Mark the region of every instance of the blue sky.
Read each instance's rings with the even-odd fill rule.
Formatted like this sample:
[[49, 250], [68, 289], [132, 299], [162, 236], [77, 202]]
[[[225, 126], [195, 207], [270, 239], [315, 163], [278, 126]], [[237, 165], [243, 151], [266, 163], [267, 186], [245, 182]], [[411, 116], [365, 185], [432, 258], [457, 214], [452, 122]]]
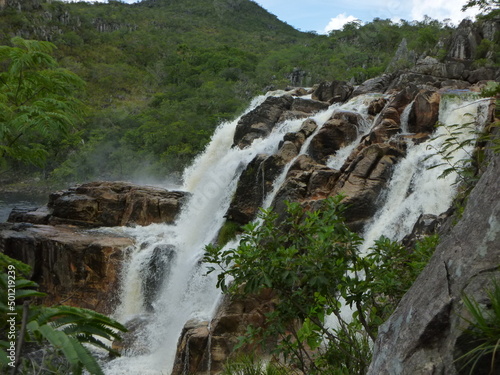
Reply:
[[[292, 26], [303, 31], [314, 31], [320, 33], [325, 33], [334, 29], [339, 29], [347, 22], [358, 19], [364, 22], [369, 22], [375, 18], [390, 19], [396, 22], [400, 19], [409, 20], [422, 20], [426, 14], [434, 19], [442, 21], [448, 19], [456, 25], [464, 18], [469, 17], [473, 18], [477, 11], [471, 10], [465, 13], [460, 10], [467, 0], [253, 0], [264, 8]], [[136, 0], [121, 0], [128, 3], [138, 2]], [[92, 1], [107, 2], [107, 0], [88, 0]]]

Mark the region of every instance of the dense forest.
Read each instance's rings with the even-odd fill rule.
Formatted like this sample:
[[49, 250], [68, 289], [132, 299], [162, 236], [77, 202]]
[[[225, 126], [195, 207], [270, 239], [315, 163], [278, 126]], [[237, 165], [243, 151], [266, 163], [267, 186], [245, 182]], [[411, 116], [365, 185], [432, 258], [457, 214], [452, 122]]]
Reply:
[[[247, 106], [252, 97], [272, 89], [284, 89], [291, 86], [311, 86], [325, 80], [348, 80], [358, 83], [390, 70], [402, 69], [413, 64], [418, 57], [429, 55], [442, 60], [446, 59], [447, 44], [456, 25], [427, 18], [422, 21], [402, 21], [396, 24], [390, 20], [376, 19], [369, 23], [352, 22], [327, 35], [299, 31], [281, 21], [251, 0], [144, 0], [133, 5], [111, 0], [107, 3], [66, 3], [54, 0], [0, 1], [0, 44], [11, 49], [17, 37], [53, 43], [45, 45], [45, 52], [55, 58], [51, 69], [61, 69], [75, 79], [79, 77], [85, 84], [73, 86], [74, 99], [84, 104], [64, 132], [41, 131], [34, 137], [11, 134], [21, 152], [35, 142], [39, 153], [23, 158], [3, 151], [0, 176], [3, 182], [36, 177], [51, 184], [65, 184], [98, 179], [164, 180], [168, 176], [178, 178], [181, 170], [207, 143], [219, 122], [233, 119]], [[475, 65], [500, 64], [499, 43], [486, 41], [478, 49]], [[1, 74], [9, 74], [10, 58], [0, 54]], [[406, 50], [403, 59], [393, 60], [397, 48]], [[31, 65], [30, 70], [46, 68]], [[24, 107], [33, 103], [22, 101]]]

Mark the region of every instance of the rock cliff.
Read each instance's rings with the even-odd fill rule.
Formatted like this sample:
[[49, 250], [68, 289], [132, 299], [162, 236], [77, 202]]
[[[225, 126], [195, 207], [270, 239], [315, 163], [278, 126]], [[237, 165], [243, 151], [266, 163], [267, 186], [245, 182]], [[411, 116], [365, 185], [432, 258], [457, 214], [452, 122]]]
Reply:
[[61, 303], [93, 309], [99, 312], [111, 313], [116, 306], [120, 285], [120, 274], [126, 250], [134, 243], [134, 239], [121, 235], [88, 229], [95, 227], [134, 225], [148, 225], [154, 223], [173, 223], [181, 209], [187, 193], [121, 182], [93, 182], [50, 194], [48, 205], [34, 210], [13, 210], [9, 218], [9, 222], [0, 226], [0, 251], [32, 266], [32, 280], [40, 284], [40, 290], [48, 294], [41, 302], [47, 305]]
[[[452, 230], [444, 236], [428, 265], [402, 300], [397, 309], [387, 322], [380, 328], [374, 351], [374, 357], [368, 375], [387, 374], [410, 375], [419, 374], [462, 374], [469, 373], [467, 368], [462, 370], [456, 360], [468, 350], [461, 339], [471, 317], [464, 305], [462, 297], [466, 295], [481, 303], [482, 308], [488, 309], [488, 298], [485, 290], [492, 288], [494, 282], [500, 278], [500, 182], [498, 178], [500, 171], [500, 155], [495, 155], [489, 164], [488, 168], [471, 193], [462, 218]], [[479, 363], [476, 374], [489, 373], [489, 360], [485, 368]]]

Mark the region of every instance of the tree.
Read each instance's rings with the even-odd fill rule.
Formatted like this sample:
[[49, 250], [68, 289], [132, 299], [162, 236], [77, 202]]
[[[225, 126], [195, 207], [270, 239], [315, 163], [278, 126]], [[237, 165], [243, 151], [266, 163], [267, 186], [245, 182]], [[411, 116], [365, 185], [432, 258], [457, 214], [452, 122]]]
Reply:
[[483, 11], [487, 12], [491, 12], [492, 11], [500, 8], [500, 0], [468, 0], [466, 4], [462, 7], [462, 11], [464, 11], [470, 8], [477, 6]]
[[75, 74], [59, 67], [56, 61], [51, 55], [55, 46], [50, 42], [30, 40], [25, 40], [19, 37], [15, 37], [11, 39], [12, 46], [0, 46], [0, 162], [4, 167], [8, 159], [21, 161], [26, 163], [42, 166], [48, 153], [48, 142], [65, 137], [75, 126], [83, 114], [84, 108], [82, 102], [75, 96], [84, 88], [84, 82]]
[[[257, 327], [249, 326], [241, 345], [254, 342], [275, 344], [273, 353], [307, 374], [365, 374], [371, 359], [371, 347], [376, 338], [378, 328], [390, 315], [429, 259], [437, 243], [437, 236], [426, 237], [411, 250], [382, 236], [364, 257], [358, 253], [362, 239], [348, 228], [343, 217], [346, 207], [342, 202], [343, 196], [339, 195], [324, 200], [318, 210], [305, 212], [299, 203], [287, 203], [286, 219], [269, 210], [263, 210], [260, 216], [261, 224], [251, 223], [244, 227], [245, 231], [236, 249], [210, 245], [206, 247], [205, 261], [217, 266], [209, 268], [209, 272], [218, 271], [218, 286], [226, 293], [245, 297], [259, 294], [262, 290], [271, 289], [277, 298], [274, 310], [265, 314], [265, 324]], [[342, 304], [350, 307], [352, 313], [349, 317]]]

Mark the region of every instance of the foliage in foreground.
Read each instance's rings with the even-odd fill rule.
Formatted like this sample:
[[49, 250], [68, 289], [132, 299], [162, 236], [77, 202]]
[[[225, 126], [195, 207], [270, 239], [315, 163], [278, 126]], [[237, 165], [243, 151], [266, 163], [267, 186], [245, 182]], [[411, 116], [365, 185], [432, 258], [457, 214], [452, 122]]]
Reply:
[[[70, 371], [74, 374], [81, 374], [84, 369], [89, 373], [99, 375], [103, 374], [99, 365], [85, 345], [91, 345], [105, 350], [115, 355], [119, 355], [106, 343], [120, 338], [119, 333], [127, 331], [121, 324], [106, 316], [87, 309], [65, 306], [46, 307], [42, 306], [30, 305], [29, 298], [41, 297], [45, 295], [35, 290], [38, 285], [26, 278], [30, 271], [29, 267], [21, 262], [0, 253], [0, 315], [0, 369], [14, 375], [18, 370], [22, 373], [36, 373], [40, 371]], [[41, 361], [37, 361], [29, 356], [38, 350], [44, 355]]]
[[207, 245], [205, 261], [217, 265], [209, 272], [218, 271], [218, 286], [226, 293], [237, 295], [252, 295], [269, 288], [275, 292], [279, 301], [274, 311], [267, 314], [265, 327], [249, 327], [246, 336], [241, 339], [240, 346], [252, 342], [268, 343], [276, 338], [271, 353], [309, 374], [364, 374], [371, 360], [371, 345], [376, 336], [378, 326], [388, 317], [421, 270], [432, 253], [437, 241], [437, 237], [431, 237], [411, 251], [383, 237], [376, 243], [367, 256], [359, 255], [361, 238], [346, 226], [343, 216], [346, 207], [341, 203], [342, 195], [325, 200], [322, 209], [306, 213], [298, 203], [288, 203], [286, 220], [277, 228], [278, 215], [269, 210], [263, 210], [260, 216], [261, 224], [253, 223], [247, 225], [238, 247], [234, 250]]
[[464, 333], [468, 342], [468, 346], [472, 348], [456, 360], [462, 372], [467, 370], [470, 375], [480, 373], [491, 374], [497, 374], [500, 367], [500, 284], [498, 281], [494, 281], [491, 289], [487, 290], [487, 296], [489, 300], [488, 309], [483, 308], [480, 303], [464, 294], [463, 301], [465, 306], [471, 317], [471, 318], [462, 318], [470, 325]]

